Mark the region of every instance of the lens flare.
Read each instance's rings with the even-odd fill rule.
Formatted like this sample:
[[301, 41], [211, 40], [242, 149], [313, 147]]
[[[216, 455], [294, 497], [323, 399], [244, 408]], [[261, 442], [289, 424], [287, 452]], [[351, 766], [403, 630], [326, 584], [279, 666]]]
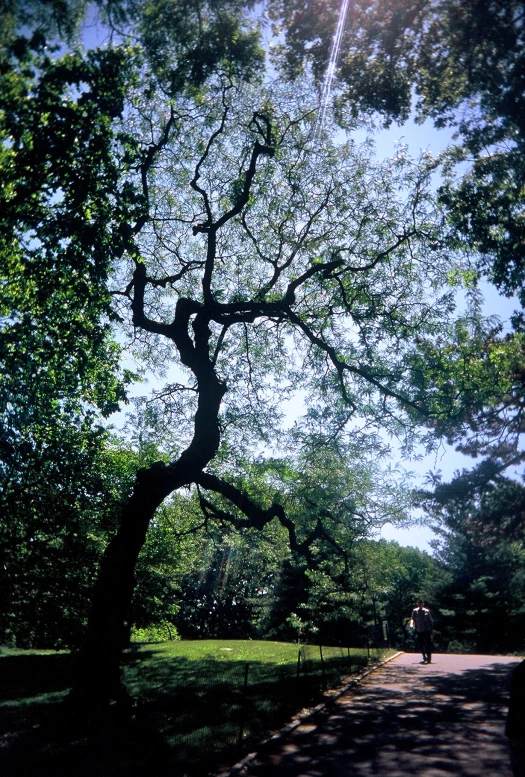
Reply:
[[322, 87], [319, 110], [314, 133], [316, 139], [324, 124], [332, 86], [338, 60], [346, 19], [349, 4], [349, 0], [342, 0], [336, 30], [333, 38], [330, 56]]

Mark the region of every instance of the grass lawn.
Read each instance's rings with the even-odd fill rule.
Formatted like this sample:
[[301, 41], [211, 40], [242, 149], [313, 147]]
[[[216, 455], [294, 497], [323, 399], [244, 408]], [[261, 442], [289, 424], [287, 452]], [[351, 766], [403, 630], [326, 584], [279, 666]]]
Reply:
[[[37, 776], [98, 777], [142, 774], [154, 777], [164, 773], [159, 763], [157, 772], [148, 759], [152, 748], [163, 761], [179, 764], [178, 774], [198, 774], [216, 751], [241, 748], [247, 736], [260, 736], [283, 725], [301, 709], [319, 702], [324, 689], [336, 686], [348, 675], [361, 673], [368, 663], [367, 650], [359, 649], [322, 648], [322, 658], [318, 647], [266, 641], [203, 640], [199, 641], [177, 641], [153, 645], [135, 645], [126, 653], [123, 668], [124, 680], [136, 702], [132, 733], [121, 739], [110, 723], [104, 724], [102, 745], [97, 729], [97, 747], [88, 746], [88, 739], [95, 734], [88, 726], [76, 743], [60, 744], [60, 758], [55, 762], [43, 732], [38, 747], [43, 766]], [[20, 651], [0, 649], [0, 753], [22, 748], [22, 740], [46, 729], [46, 725], [60, 709], [71, 683], [73, 660], [71, 654], [46, 651]], [[82, 753], [82, 762], [73, 766], [74, 759]], [[120, 743], [120, 755], [114, 752], [117, 739]], [[375, 650], [371, 656], [375, 661], [380, 657]], [[145, 731], [152, 735], [146, 743]], [[45, 771], [46, 756], [50, 771]]]

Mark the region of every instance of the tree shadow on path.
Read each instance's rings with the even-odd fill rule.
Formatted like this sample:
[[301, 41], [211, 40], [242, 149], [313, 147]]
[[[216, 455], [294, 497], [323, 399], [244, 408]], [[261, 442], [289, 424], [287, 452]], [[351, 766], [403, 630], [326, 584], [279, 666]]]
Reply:
[[394, 777], [447, 777], [510, 777], [511, 773], [504, 729], [510, 673], [518, 661], [485, 658], [468, 667], [470, 657], [438, 656], [438, 666], [420, 667], [416, 656], [409, 655], [388, 665], [341, 698], [322, 714], [305, 722], [279, 745], [270, 744], [263, 749], [256, 762], [244, 772], [251, 777], [279, 777], [286, 775], [297, 777], [368, 777], [375, 775]]

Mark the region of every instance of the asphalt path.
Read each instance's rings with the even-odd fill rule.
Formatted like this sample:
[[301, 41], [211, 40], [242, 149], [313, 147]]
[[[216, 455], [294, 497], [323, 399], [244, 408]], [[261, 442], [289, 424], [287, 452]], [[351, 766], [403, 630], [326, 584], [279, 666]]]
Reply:
[[306, 718], [289, 733], [265, 744], [257, 754], [232, 772], [247, 777], [370, 777], [378, 775], [387, 777], [512, 777], [507, 742], [504, 732], [510, 674], [521, 659], [513, 657], [436, 654], [431, 665], [420, 665], [420, 655], [404, 653], [369, 675], [323, 709]]

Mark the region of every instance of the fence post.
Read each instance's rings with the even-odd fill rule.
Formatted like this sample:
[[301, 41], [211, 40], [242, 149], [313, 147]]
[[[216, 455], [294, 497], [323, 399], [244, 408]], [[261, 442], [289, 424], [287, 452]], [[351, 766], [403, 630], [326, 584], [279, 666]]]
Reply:
[[348, 666], [349, 674], [351, 674], [351, 660], [350, 647], [347, 647], [348, 659]]
[[323, 690], [326, 690], [326, 679], [324, 662], [323, 657], [322, 647], [323, 646], [319, 645], [320, 656], [322, 672], [322, 684]]
[[244, 731], [244, 727], [247, 695], [248, 681], [249, 663], [246, 663], [244, 669], [244, 679], [242, 695], [241, 708], [241, 716], [239, 730], [239, 743], [243, 743], [242, 742]]
[[300, 675], [301, 665], [301, 651], [300, 647], [298, 652], [297, 667], [297, 677], [298, 679]]

